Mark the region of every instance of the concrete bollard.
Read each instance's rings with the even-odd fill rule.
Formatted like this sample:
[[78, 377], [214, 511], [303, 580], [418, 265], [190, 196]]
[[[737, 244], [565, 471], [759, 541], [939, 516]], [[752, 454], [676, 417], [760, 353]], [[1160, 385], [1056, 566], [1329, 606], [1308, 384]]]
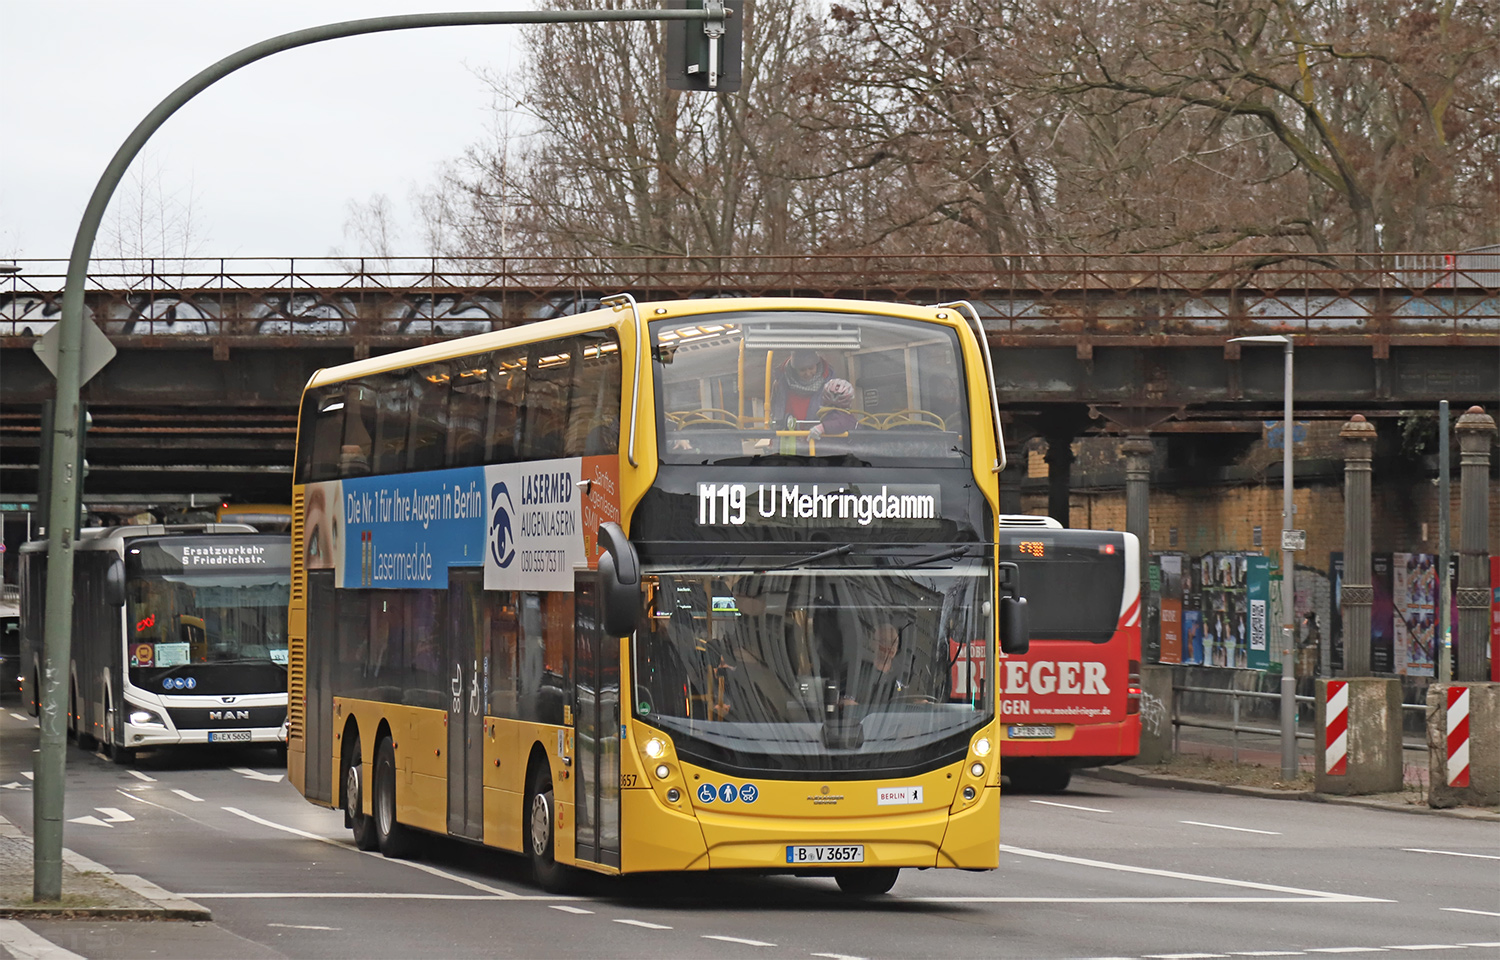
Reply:
[[1141, 688], [1140, 711], [1141, 731], [1138, 763], [1162, 764], [1173, 755], [1173, 729], [1172, 720], [1174, 669], [1169, 665], [1143, 664], [1141, 668]]
[[1429, 779], [1428, 802], [1432, 808], [1446, 808], [1461, 805], [1490, 806], [1500, 804], [1500, 683], [1440, 684], [1429, 685], [1427, 696], [1427, 740], [1429, 748]]
[[1354, 795], [1401, 791], [1403, 782], [1401, 694], [1400, 680], [1392, 678], [1366, 678], [1317, 681], [1316, 720], [1315, 790], [1320, 793]]

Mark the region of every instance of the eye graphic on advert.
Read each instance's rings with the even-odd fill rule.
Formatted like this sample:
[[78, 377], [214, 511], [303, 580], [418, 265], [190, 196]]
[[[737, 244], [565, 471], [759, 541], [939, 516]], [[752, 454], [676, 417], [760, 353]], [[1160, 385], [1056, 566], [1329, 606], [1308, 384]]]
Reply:
[[498, 481], [491, 489], [491, 517], [489, 533], [491, 555], [498, 566], [507, 569], [515, 557], [515, 544], [511, 516], [514, 506], [506, 484]]

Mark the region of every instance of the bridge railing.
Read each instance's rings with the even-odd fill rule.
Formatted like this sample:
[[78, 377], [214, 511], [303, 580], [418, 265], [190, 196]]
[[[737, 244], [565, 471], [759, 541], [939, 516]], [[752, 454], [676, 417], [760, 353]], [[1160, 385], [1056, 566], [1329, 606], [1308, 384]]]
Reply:
[[[274, 258], [102, 259], [91, 262], [86, 307], [111, 335], [310, 336], [451, 336], [595, 308], [608, 294], [628, 290], [640, 299], [796, 295], [929, 302], [963, 297], [974, 302], [990, 331], [999, 334], [1126, 336], [1145, 334], [1220, 336], [1263, 331], [1341, 335], [1469, 334], [1500, 330], [1500, 251], [1458, 254], [1308, 255], [1131, 257], [962, 255], [896, 256], [513, 258]], [[0, 276], [0, 336], [36, 336], [46, 331], [60, 312], [66, 260], [21, 260], [15, 273]]]

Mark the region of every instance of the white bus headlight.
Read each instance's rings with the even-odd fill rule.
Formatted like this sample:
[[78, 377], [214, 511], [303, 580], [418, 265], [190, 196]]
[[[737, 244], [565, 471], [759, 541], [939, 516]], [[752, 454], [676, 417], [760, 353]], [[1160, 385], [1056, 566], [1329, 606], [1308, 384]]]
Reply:
[[975, 779], [983, 778], [985, 771], [984, 763], [976, 762], [971, 765], [970, 773]]
[[653, 737], [646, 742], [645, 747], [645, 751], [648, 756], [653, 759], [657, 759], [665, 753], [666, 745], [661, 739]]
[[129, 722], [134, 725], [158, 725], [165, 726], [164, 722], [158, 714], [153, 711], [140, 707], [132, 707], [128, 715]]
[[981, 737], [973, 744], [973, 751], [975, 755], [982, 758], [987, 756], [991, 749], [991, 741], [986, 737]]

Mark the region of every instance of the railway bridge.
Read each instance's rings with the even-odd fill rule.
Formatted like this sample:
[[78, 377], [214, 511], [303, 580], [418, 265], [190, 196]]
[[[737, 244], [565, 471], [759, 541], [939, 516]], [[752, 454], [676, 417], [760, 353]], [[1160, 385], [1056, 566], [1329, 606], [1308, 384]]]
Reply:
[[[971, 301], [992, 344], [1011, 452], [1038, 435], [1063, 452], [1076, 437], [1109, 433], [1155, 440], [1177, 450], [1232, 450], [1234, 437], [1261, 433], [1261, 421], [1281, 417], [1282, 353], [1227, 342], [1242, 335], [1289, 334], [1296, 344], [1295, 408], [1299, 419], [1391, 418], [1434, 409], [1438, 402], [1500, 406], [1500, 254], [1445, 256], [1067, 257], [932, 256], [430, 260], [239, 259], [94, 262], [86, 295], [86, 312], [118, 348], [118, 356], [83, 390], [90, 412], [86, 500], [94, 510], [220, 496], [243, 501], [287, 501], [299, 391], [315, 369], [392, 350], [593, 308], [607, 295], [626, 292], [640, 299], [795, 295], [923, 302]], [[60, 314], [65, 260], [22, 260], [0, 283], [0, 501], [17, 504], [34, 498], [43, 405], [53, 381], [30, 347]], [[1066, 496], [1069, 456], [1050, 457], [1051, 487]]]

